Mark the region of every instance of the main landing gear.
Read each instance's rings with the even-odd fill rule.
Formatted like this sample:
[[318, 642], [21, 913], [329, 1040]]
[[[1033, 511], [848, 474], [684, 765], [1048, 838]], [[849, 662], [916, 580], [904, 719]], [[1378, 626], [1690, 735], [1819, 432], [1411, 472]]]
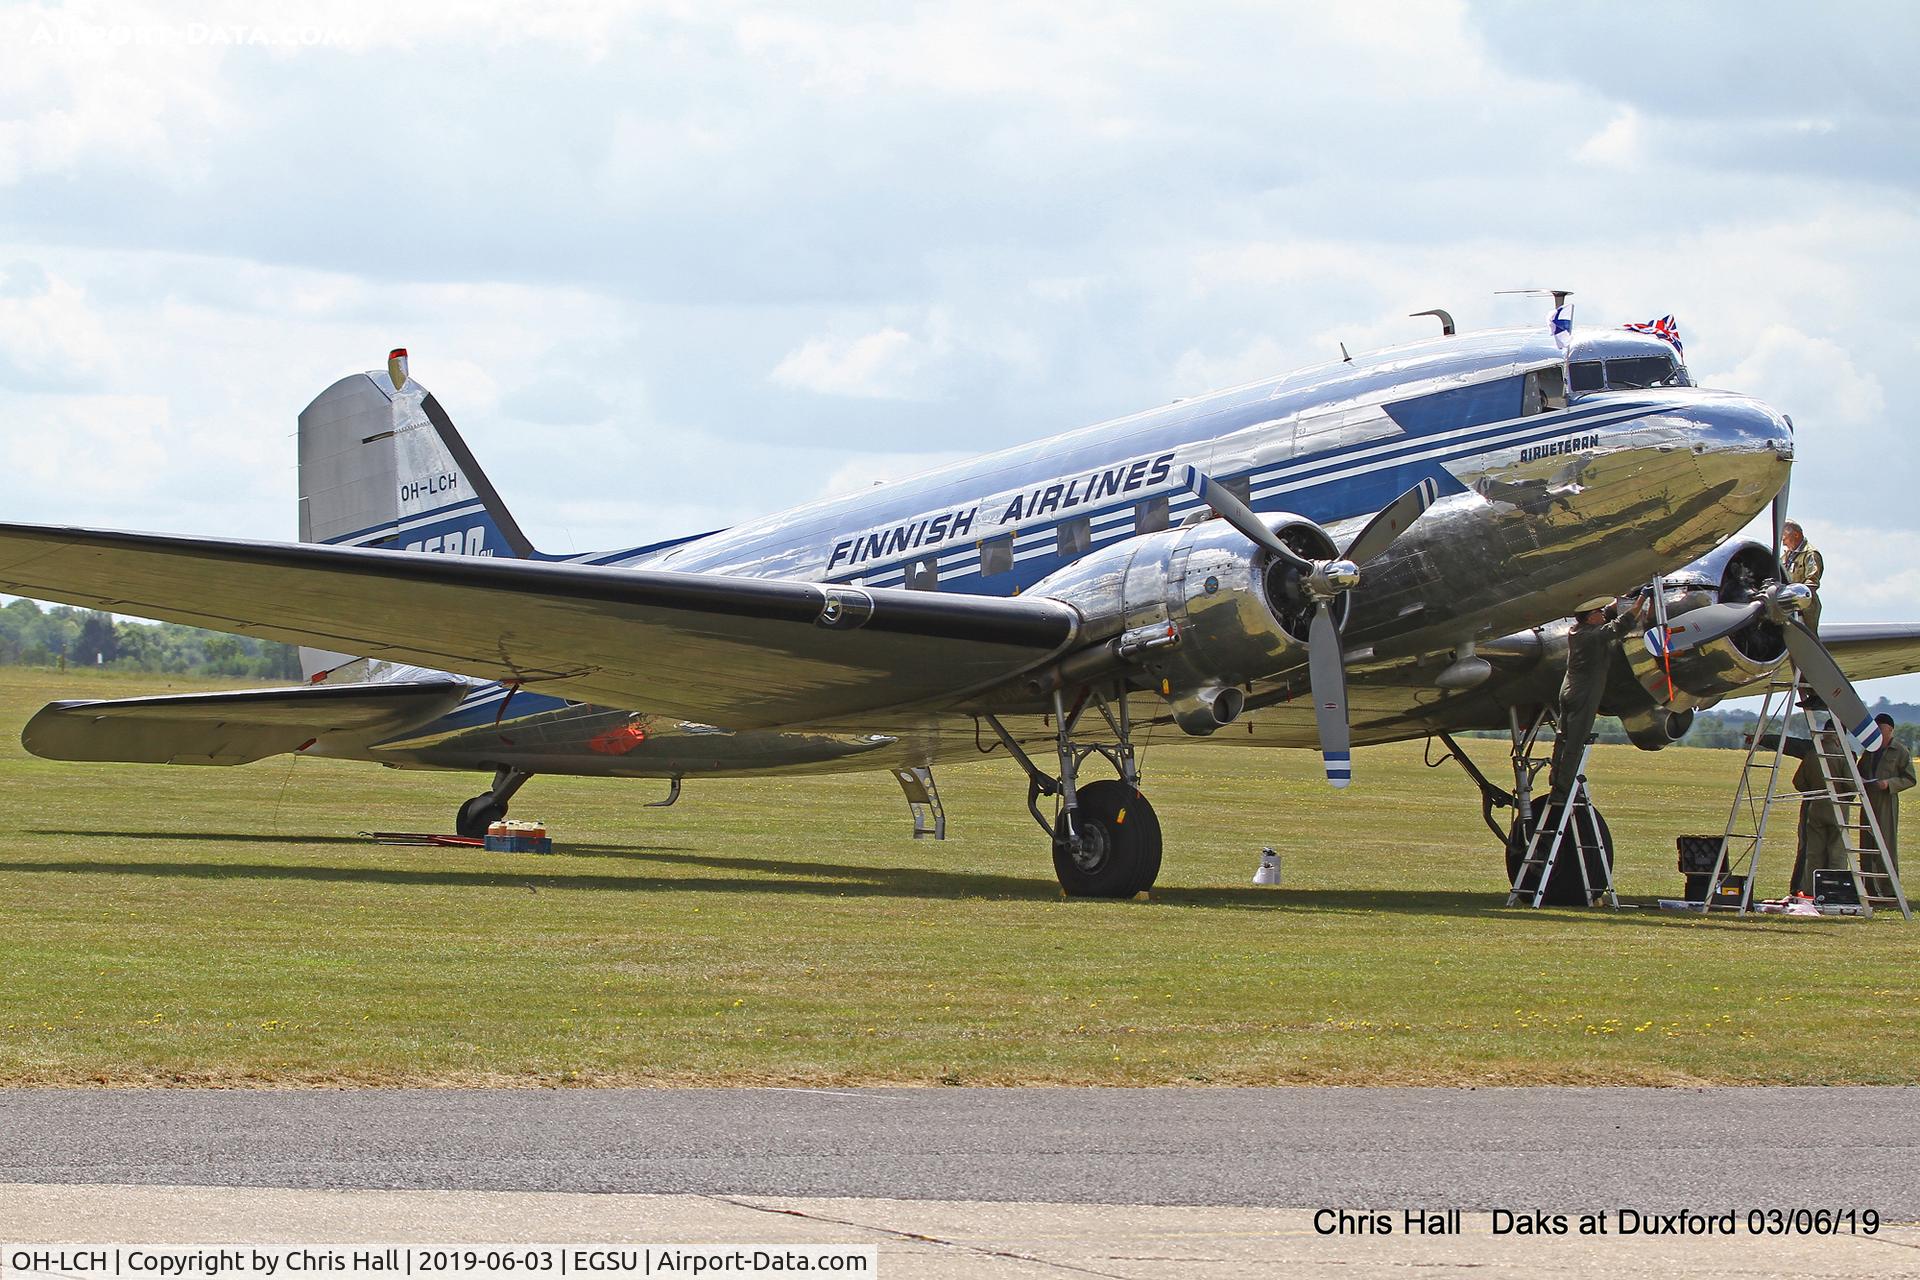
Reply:
[[[1483, 819], [1504, 848], [1507, 880], [1510, 887], [1519, 873], [1534, 829], [1544, 821], [1550, 827], [1559, 822], [1560, 806], [1534, 798], [1533, 790], [1538, 774], [1551, 764], [1551, 751], [1542, 749], [1541, 730], [1552, 721], [1551, 709], [1542, 707], [1527, 720], [1517, 708], [1509, 709], [1513, 789], [1510, 793], [1491, 782], [1451, 736], [1443, 732], [1436, 735], [1482, 791]], [[1574, 821], [1581, 825], [1580, 846], [1589, 849], [1588, 884], [1612, 884], [1598, 863], [1603, 856], [1609, 869], [1614, 863], [1614, 848], [1609, 827], [1598, 809], [1589, 805], [1576, 810]], [[1556, 859], [1542, 905], [1590, 906], [1576, 856], [1563, 856]], [[1516, 815], [1504, 828], [1494, 816], [1495, 808], [1512, 808]], [[1565, 847], [1576, 847], [1570, 838]]]
[[496, 773], [492, 789], [468, 800], [459, 807], [456, 819], [456, 832], [461, 836], [474, 839], [484, 838], [490, 825], [505, 818], [512, 796], [534, 775], [528, 771], [500, 768]]
[[[1084, 689], [1070, 709], [1058, 688], [1052, 693], [1059, 773], [1057, 778], [1042, 771], [992, 714], [982, 717], [1029, 777], [1029, 812], [1051, 841], [1056, 874], [1065, 893], [1075, 897], [1130, 898], [1153, 885], [1161, 865], [1162, 835], [1156, 813], [1140, 791], [1124, 684], [1108, 695]], [[1075, 737], [1090, 704], [1114, 734], [1111, 742], [1086, 742]], [[1118, 780], [1102, 780], [1080, 785], [1080, 767], [1095, 753], [1105, 758], [1120, 775]], [[1043, 813], [1038, 800], [1043, 796], [1057, 797], [1051, 822]]]

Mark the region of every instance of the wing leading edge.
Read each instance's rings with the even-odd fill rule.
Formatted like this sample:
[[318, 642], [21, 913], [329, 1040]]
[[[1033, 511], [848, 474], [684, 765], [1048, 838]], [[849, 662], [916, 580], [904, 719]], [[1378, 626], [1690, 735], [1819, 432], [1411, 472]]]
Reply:
[[897, 589], [854, 589], [791, 581], [334, 547], [0, 524], [0, 591], [507, 681], [534, 683], [554, 694], [741, 728], [796, 724], [958, 697], [1030, 669], [1071, 647], [1079, 632], [1078, 613], [1056, 600], [952, 595]]

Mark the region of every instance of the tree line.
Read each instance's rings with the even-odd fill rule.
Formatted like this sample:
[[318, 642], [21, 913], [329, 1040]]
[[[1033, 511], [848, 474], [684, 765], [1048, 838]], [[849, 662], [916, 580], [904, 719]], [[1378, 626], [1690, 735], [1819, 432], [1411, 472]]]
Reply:
[[0, 607], [0, 665], [83, 666], [172, 674], [189, 674], [299, 682], [301, 674], [297, 648], [285, 644], [173, 624], [117, 620], [106, 612], [62, 606], [42, 607], [34, 601], [18, 598]]

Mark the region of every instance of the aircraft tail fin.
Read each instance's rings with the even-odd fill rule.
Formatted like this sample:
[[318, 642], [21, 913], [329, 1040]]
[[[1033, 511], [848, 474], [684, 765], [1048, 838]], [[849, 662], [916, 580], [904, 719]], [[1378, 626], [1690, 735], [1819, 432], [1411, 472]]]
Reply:
[[405, 350], [396, 350], [389, 364], [393, 372], [371, 372], [344, 377], [324, 391], [299, 414], [299, 534], [301, 541], [447, 554], [529, 557], [535, 552], [435, 397], [407, 374]]
[[[321, 392], [299, 415], [299, 539], [304, 542], [469, 556], [532, 557], [537, 554], [435, 397], [409, 375], [406, 351], [397, 348], [390, 356], [388, 370], [349, 375]], [[309, 679], [344, 666], [351, 656], [302, 649], [302, 666]]]

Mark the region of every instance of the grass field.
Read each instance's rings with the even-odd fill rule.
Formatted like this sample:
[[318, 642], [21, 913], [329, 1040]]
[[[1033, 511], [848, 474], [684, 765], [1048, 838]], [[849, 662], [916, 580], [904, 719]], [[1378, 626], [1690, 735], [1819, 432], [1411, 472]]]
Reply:
[[[1015, 772], [1005, 761], [943, 772], [951, 838], [914, 844], [897, 788], [889, 777], [692, 783], [677, 808], [641, 809], [664, 785], [542, 778], [528, 784], [515, 813], [551, 822], [563, 852], [546, 857], [380, 846], [357, 837], [360, 828], [443, 830], [478, 779], [313, 760], [224, 769], [64, 766], [24, 756], [17, 728], [52, 696], [126, 696], [168, 687], [163, 679], [0, 670], [0, 778], [10, 836], [0, 857], [0, 1083], [1114, 1083], [1912, 1082], [1920, 1065], [1920, 924], [1679, 918], [1654, 911], [1508, 911], [1498, 853], [1458, 768], [1424, 769], [1419, 744], [1359, 752], [1355, 788], [1331, 793], [1309, 754], [1158, 745], [1145, 754], [1146, 783], [1168, 833], [1167, 864], [1151, 902], [1063, 902]], [[1599, 749], [1596, 782], [1621, 849], [1620, 890], [1639, 903], [1678, 891], [1672, 836], [1721, 825], [1739, 757], [1695, 749], [1648, 756], [1624, 747]], [[1263, 842], [1282, 851], [1286, 884], [1276, 891], [1247, 884]], [[1482, 741], [1475, 751], [1496, 765], [1502, 744]]]

